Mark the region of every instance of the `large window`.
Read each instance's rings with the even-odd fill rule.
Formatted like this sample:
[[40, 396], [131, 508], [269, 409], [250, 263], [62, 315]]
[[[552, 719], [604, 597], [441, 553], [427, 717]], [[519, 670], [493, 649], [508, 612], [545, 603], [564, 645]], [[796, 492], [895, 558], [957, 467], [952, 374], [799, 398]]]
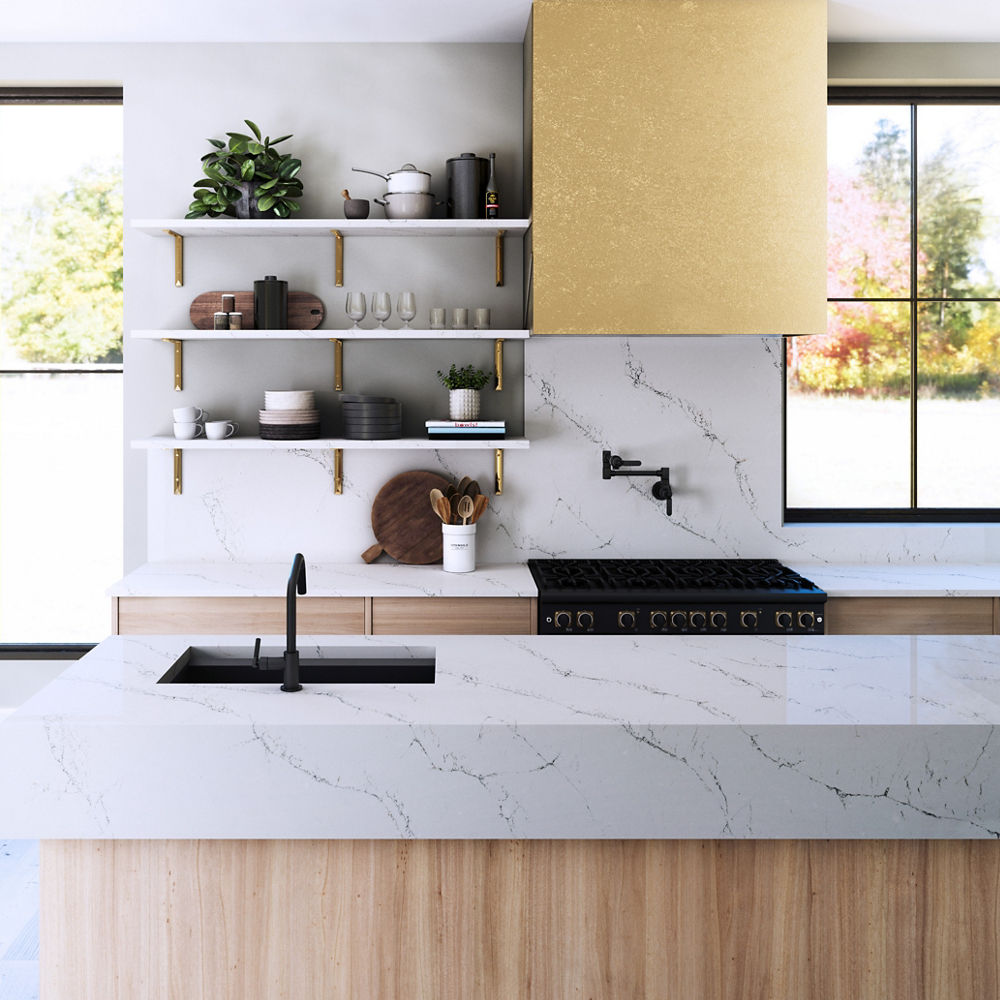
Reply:
[[787, 521], [887, 520], [902, 521], [1000, 520], [1000, 91], [831, 91], [828, 112], [828, 327], [825, 335], [786, 339], [785, 449], [785, 515]]
[[110, 632], [110, 602], [104, 591], [122, 573], [122, 112], [120, 91], [0, 90], [0, 131], [7, 151], [0, 159], [0, 644], [65, 644], [98, 641]]

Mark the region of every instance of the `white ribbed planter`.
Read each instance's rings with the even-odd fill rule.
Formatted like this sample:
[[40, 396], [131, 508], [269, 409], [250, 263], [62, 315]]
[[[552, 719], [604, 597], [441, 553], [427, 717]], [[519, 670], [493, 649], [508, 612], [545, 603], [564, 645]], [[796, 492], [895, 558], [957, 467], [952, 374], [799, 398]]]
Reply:
[[449, 391], [449, 419], [454, 420], [473, 420], [478, 419], [480, 412], [480, 390], [474, 389], [455, 389]]

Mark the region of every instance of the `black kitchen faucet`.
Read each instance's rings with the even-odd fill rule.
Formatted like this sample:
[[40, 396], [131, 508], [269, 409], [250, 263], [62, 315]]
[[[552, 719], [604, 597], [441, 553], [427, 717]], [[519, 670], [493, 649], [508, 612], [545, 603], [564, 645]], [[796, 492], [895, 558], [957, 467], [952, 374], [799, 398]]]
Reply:
[[299, 654], [296, 648], [296, 591], [304, 595], [307, 591], [307, 585], [305, 561], [302, 553], [297, 553], [294, 557], [286, 591], [286, 648], [283, 655], [284, 678], [280, 690], [290, 692], [301, 690], [299, 679]]

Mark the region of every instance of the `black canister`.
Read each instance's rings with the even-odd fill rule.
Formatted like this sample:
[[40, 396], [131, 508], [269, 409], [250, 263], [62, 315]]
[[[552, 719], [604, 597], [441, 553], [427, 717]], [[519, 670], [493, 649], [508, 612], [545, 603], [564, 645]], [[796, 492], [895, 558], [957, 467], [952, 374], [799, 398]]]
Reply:
[[446, 209], [448, 218], [467, 219], [484, 218], [483, 196], [488, 172], [488, 160], [473, 153], [463, 153], [460, 157], [451, 158], [446, 161], [447, 173], [447, 198]]
[[256, 329], [286, 329], [288, 321], [288, 281], [278, 279], [273, 275], [266, 275], [264, 280], [254, 280], [254, 323]]

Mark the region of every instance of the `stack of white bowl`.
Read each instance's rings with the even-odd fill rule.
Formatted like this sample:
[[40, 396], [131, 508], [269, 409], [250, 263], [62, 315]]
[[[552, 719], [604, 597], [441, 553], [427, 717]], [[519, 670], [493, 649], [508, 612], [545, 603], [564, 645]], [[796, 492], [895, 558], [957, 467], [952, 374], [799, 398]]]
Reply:
[[313, 390], [265, 390], [265, 407], [259, 411], [260, 438], [272, 440], [298, 440], [319, 438], [320, 434], [320, 418]]

